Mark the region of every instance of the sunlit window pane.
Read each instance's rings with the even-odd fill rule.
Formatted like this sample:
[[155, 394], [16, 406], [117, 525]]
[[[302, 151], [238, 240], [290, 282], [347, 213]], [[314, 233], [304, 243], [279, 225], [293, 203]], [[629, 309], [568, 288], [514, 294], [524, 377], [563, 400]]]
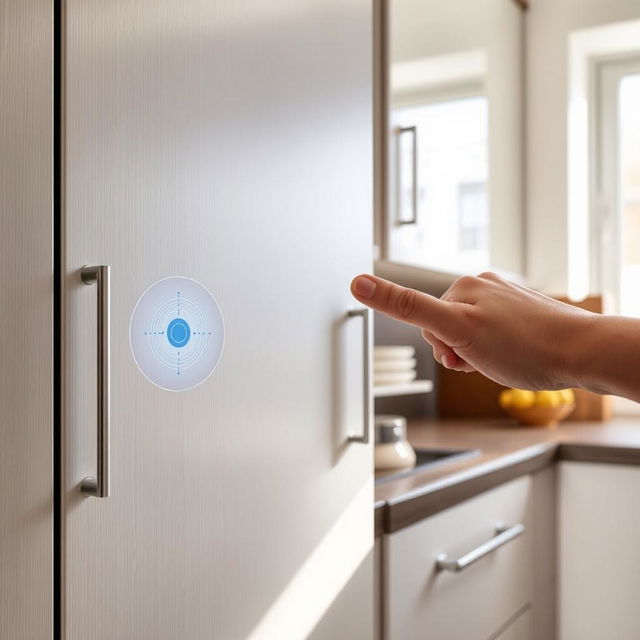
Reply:
[[640, 74], [625, 76], [621, 81], [619, 91], [619, 188], [622, 223], [621, 289], [620, 312], [626, 315], [640, 316]]
[[[429, 103], [397, 109], [397, 119], [402, 127], [417, 127], [417, 165], [418, 171], [417, 190], [418, 208], [417, 223], [407, 230], [403, 255], [412, 263], [450, 271], [475, 271], [485, 269], [489, 264], [488, 149], [488, 100], [483, 96]], [[402, 134], [399, 139], [399, 183], [398, 204], [400, 221], [412, 219], [413, 182], [412, 177], [413, 144], [410, 135]]]

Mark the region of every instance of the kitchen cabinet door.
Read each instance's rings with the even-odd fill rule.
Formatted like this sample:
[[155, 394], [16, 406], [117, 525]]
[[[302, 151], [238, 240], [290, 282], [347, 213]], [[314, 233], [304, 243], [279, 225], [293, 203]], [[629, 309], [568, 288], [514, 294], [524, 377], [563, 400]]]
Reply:
[[0, 306], [0, 352], [3, 358], [0, 373], [0, 638], [8, 640], [47, 640], [53, 637], [53, 382], [53, 115], [53, 3], [48, 0], [3, 0], [0, 4], [0, 288], [2, 299]]
[[533, 574], [533, 597], [530, 615], [533, 640], [556, 640], [557, 634], [557, 568], [558, 564], [557, 551], [558, 512], [557, 497], [557, 465], [554, 464], [532, 475], [533, 485], [532, 523], [533, 555], [535, 559]]
[[[484, 639], [492, 637], [531, 602], [533, 593], [532, 498], [532, 476], [523, 476], [452, 507], [385, 537], [383, 555], [384, 639], [389, 640], [422, 640], [427, 632], [436, 640]], [[438, 570], [436, 563], [442, 553], [455, 559], [482, 547], [496, 535], [496, 527], [500, 523], [508, 527], [524, 525], [524, 532], [460, 571]]]
[[640, 493], [640, 468], [627, 466], [586, 463], [564, 462], [560, 464], [559, 485], [560, 489], [559, 502], [560, 525], [559, 538], [559, 640], [600, 640], [604, 638], [631, 640], [640, 637], [640, 614], [637, 603], [637, 595], [640, 591], [640, 513], [638, 507], [638, 497]]
[[[351, 316], [350, 278], [371, 268], [372, 171], [371, 162], [371, 6], [364, 0], [181, 0], [67, 0], [65, 19], [65, 336], [66, 466], [63, 606], [67, 640], [179, 640], [261, 638], [337, 637], [335, 630], [349, 630], [349, 639], [372, 637], [371, 551], [373, 547], [371, 445], [348, 440], [364, 430], [363, 358], [363, 318]], [[225, 321], [224, 352], [214, 373], [195, 388], [172, 392], [155, 385], [139, 370], [130, 348], [130, 324], [137, 301], [149, 286], [173, 275], [197, 280], [215, 296]], [[110, 498], [83, 497], [79, 489], [84, 477], [96, 474], [96, 285], [83, 285], [79, 272], [85, 264], [111, 266], [111, 367]], [[180, 326], [171, 339], [179, 345], [197, 333]], [[177, 351], [161, 337], [152, 339], [177, 364]]]
[[464, 12], [445, 0], [389, 0], [382, 34], [387, 57], [381, 71], [388, 85], [383, 95], [381, 162], [386, 179], [385, 202], [378, 226], [383, 261], [379, 267], [382, 274], [400, 273], [403, 279], [416, 279], [415, 270], [437, 287], [447, 273], [450, 281], [456, 274], [477, 273], [491, 268], [517, 275], [523, 274], [523, 147], [524, 99], [522, 85], [524, 14], [518, 3], [496, 0], [479, 0], [469, 4]]

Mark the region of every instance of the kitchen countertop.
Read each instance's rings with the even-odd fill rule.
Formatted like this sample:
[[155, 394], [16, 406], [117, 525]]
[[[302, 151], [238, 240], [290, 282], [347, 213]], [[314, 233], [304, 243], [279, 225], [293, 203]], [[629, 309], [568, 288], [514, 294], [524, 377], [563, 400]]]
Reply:
[[559, 460], [635, 465], [640, 465], [640, 417], [634, 418], [619, 418], [607, 423], [593, 422], [567, 422], [554, 429], [517, 426], [512, 420], [417, 420], [409, 421], [408, 438], [415, 448], [458, 449], [479, 449], [479, 455], [441, 463], [409, 476], [375, 485], [375, 535], [394, 532], [471, 497], [519, 476], [537, 471]]

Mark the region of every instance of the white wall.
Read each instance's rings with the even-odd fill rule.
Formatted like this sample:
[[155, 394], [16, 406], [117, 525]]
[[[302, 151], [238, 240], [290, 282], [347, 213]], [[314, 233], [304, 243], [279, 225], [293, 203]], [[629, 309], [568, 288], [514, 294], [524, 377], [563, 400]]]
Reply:
[[526, 179], [527, 225], [527, 268], [529, 279], [533, 285], [553, 294], [566, 294], [568, 273], [567, 250], [567, 144], [568, 40], [570, 32], [599, 25], [640, 18], [640, 0], [532, 0], [526, 19], [527, 57], [527, 159]]

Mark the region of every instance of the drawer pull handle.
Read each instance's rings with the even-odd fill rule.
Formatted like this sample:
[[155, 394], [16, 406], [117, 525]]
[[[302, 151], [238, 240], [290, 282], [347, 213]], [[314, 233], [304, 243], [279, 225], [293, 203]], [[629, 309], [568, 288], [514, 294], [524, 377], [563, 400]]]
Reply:
[[496, 526], [496, 534], [493, 538], [460, 557], [456, 559], [452, 559], [446, 554], [440, 554], [436, 560], [436, 570], [439, 571], [445, 570], [455, 572], [461, 572], [482, 558], [521, 535], [525, 532], [525, 526], [521, 523], [508, 528], [500, 524]]

